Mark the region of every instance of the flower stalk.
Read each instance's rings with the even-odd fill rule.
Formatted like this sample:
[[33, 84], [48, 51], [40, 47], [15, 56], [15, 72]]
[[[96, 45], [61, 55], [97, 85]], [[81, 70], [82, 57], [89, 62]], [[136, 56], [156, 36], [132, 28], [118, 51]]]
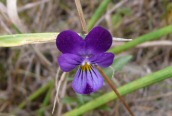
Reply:
[[83, 30], [85, 33], [86, 35], [88, 32], [88, 30], [86, 22], [84, 16], [83, 11], [81, 5], [80, 0], [75, 0], [75, 2], [78, 13], [81, 23]]
[[[131, 110], [129, 106], [127, 104], [124, 99], [119, 93], [116, 88], [116, 87], [112, 82], [106, 75], [102, 69], [100, 67], [96, 66], [96, 67], [98, 70], [102, 75], [107, 82], [116, 94], [126, 108], [130, 114], [132, 116], [134, 116], [134, 114]], [[75, 2], [78, 12], [81, 23], [83, 30], [85, 33], [86, 35], [88, 33], [88, 29], [86, 23], [83, 13], [83, 11], [81, 5], [80, 0], [75, 0]]]
[[127, 103], [126, 103], [124, 99], [120, 94], [116, 88], [116, 86], [114, 84], [104, 72], [101, 68], [97, 66], [96, 68], [97, 68], [106, 81], [116, 94], [126, 108], [129, 112], [131, 115], [132, 116], [134, 116], [134, 114], [131, 110]]

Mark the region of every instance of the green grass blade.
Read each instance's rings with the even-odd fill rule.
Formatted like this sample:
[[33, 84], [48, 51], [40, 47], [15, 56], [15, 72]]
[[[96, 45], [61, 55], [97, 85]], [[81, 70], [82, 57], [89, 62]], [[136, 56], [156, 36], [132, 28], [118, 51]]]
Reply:
[[[133, 92], [140, 89], [151, 85], [157, 83], [166, 79], [172, 77], [172, 66], [170, 66], [154, 73], [148, 75], [141, 78], [123, 86], [118, 89], [119, 93], [123, 96]], [[102, 105], [107, 103], [118, 98], [114, 92], [112, 92], [114, 91], [110, 92], [99, 97], [89, 102], [84, 105], [83, 105], [80, 107], [70, 111], [64, 114], [64, 116], [76, 116], [84, 114], [84, 113], [99, 107], [102, 106]]]
[[[32, 33], [28, 34], [22, 34], [6, 35], [0, 36], [0, 47], [8, 47], [19, 46], [27, 44], [35, 44], [42, 43], [55, 42], [55, 40], [57, 36], [59, 33]], [[111, 49], [110, 51], [115, 53], [117, 54], [122, 52], [123, 51], [127, 50], [136, 46], [147, 41], [155, 40], [158, 39], [163, 36], [168, 34], [172, 33], [172, 24], [161, 29], [159, 29], [153, 32], [151, 32], [135, 39], [134, 40], [123, 45], [119, 46], [116, 47]]]
[[[23, 45], [28, 44], [46, 43], [51, 42], [55, 42], [55, 40], [57, 36], [59, 33], [32, 33], [28, 34], [22, 34], [6, 35], [0, 36], [0, 47], [10, 47]], [[168, 34], [172, 33], [172, 25], [170, 25], [163, 28], [150, 33], [144, 35], [135, 39], [132, 41], [120, 46], [118, 46], [110, 50], [112, 52], [116, 53], [116, 54], [134, 47], [144, 42], [153, 40], [158, 39], [163, 36]]]
[[56, 36], [57, 38], [58, 33], [29, 33], [31, 34], [27, 33], [29, 34], [22, 34], [6, 35], [0, 36], [0, 47], [10, 47], [23, 45], [28, 44], [46, 43], [51, 42], [55, 42]]
[[142, 36], [139, 37], [131, 41], [120, 46], [118, 46], [114, 48], [110, 49], [110, 53], [111, 52], [118, 54], [129, 49], [133, 48], [138, 45], [147, 41], [150, 41], [158, 39], [161, 37], [169, 34], [172, 33], [172, 25], [171, 25], [164, 27], [153, 32], [151, 32]]
[[100, 18], [106, 10], [108, 5], [111, 1], [112, 0], [104, 0], [97, 9], [95, 13], [89, 21], [88, 24], [88, 30], [90, 31], [94, 26], [98, 20], [99, 18], [100, 20]]
[[51, 86], [48, 91], [41, 106], [39, 110], [38, 111], [38, 116], [44, 116], [44, 115], [46, 108], [49, 104], [51, 100], [51, 94], [53, 90], [54, 86], [54, 84], [51, 84]]

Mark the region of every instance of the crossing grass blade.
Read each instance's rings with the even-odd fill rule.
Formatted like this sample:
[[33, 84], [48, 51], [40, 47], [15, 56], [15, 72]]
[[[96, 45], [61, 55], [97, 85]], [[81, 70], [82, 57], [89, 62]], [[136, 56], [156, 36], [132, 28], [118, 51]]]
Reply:
[[[129, 83], [120, 87], [119, 88], [118, 90], [120, 94], [121, 95], [123, 96], [131, 93], [142, 88], [147, 87], [154, 84], [162, 81], [171, 77], [172, 77], [172, 66], [170, 66], [154, 73], [148, 75], [140, 78], [139, 79]], [[99, 107], [109, 102], [118, 98], [114, 92], [113, 91], [108, 93], [107, 93], [87, 103], [78, 108], [72, 110], [64, 114], [63, 116], [76, 116], [81, 115], [89, 111]]]

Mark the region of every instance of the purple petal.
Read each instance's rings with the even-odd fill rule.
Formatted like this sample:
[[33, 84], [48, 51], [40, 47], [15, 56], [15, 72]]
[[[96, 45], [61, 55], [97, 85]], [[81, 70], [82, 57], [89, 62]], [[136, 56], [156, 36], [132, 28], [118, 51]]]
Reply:
[[89, 61], [93, 64], [96, 64], [100, 66], [101, 67], [105, 68], [110, 66], [110, 64], [111, 66], [114, 60], [114, 54], [112, 53], [103, 53], [95, 55], [90, 58], [89, 57]]
[[67, 54], [63, 54], [58, 58], [58, 62], [60, 66], [63, 71], [68, 72], [72, 70], [78, 66], [79, 65], [80, 65], [83, 60], [83, 58], [77, 55], [71, 54], [65, 53]]
[[104, 80], [100, 74], [94, 66], [92, 66], [92, 70], [83, 70], [80, 68], [79, 68], [73, 81], [72, 86], [75, 91], [80, 94], [90, 94], [97, 91], [103, 86], [104, 82]]
[[94, 28], [93, 28], [86, 37], [85, 42], [86, 40], [86, 45], [87, 53], [89, 54], [93, 54], [105, 52], [111, 47], [112, 41], [112, 37], [108, 30], [105, 29], [105, 28], [98, 26]]
[[58, 49], [63, 53], [67, 53], [78, 54], [82, 54], [83, 51], [85, 47], [85, 41], [81, 38], [83, 37], [81, 37], [75, 32], [70, 30], [66, 30], [66, 31], [61, 32], [58, 36], [56, 40], [56, 44]]

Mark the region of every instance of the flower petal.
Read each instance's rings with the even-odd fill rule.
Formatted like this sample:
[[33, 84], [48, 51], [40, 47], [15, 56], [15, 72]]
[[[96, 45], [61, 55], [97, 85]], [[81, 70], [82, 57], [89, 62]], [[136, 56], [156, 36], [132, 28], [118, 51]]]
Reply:
[[56, 42], [57, 48], [63, 53], [67, 53], [78, 54], [82, 54], [83, 50], [85, 47], [85, 41], [81, 38], [83, 37], [80, 37], [76, 32], [69, 30], [68, 30], [61, 32], [57, 37]]
[[62, 54], [60, 57], [59, 55], [58, 62], [60, 66], [63, 71], [68, 72], [72, 70], [78, 66], [79, 65], [80, 65], [83, 60], [83, 58], [77, 55], [66, 53], [67, 54]]
[[104, 82], [104, 80], [100, 74], [94, 66], [92, 66], [92, 70], [83, 70], [80, 68], [79, 68], [73, 81], [72, 86], [75, 91], [80, 94], [90, 94], [97, 91], [103, 86]]
[[95, 55], [90, 58], [89, 57], [89, 61], [93, 64], [96, 64], [100, 66], [101, 67], [105, 68], [110, 66], [110, 64], [111, 66], [114, 60], [114, 54], [112, 53], [103, 53]]
[[85, 42], [86, 40], [86, 44], [87, 54], [92, 54], [106, 52], [110, 47], [112, 43], [112, 37], [108, 30], [107, 30], [104, 28], [100, 26], [96, 26], [98, 27], [93, 28], [86, 37]]

